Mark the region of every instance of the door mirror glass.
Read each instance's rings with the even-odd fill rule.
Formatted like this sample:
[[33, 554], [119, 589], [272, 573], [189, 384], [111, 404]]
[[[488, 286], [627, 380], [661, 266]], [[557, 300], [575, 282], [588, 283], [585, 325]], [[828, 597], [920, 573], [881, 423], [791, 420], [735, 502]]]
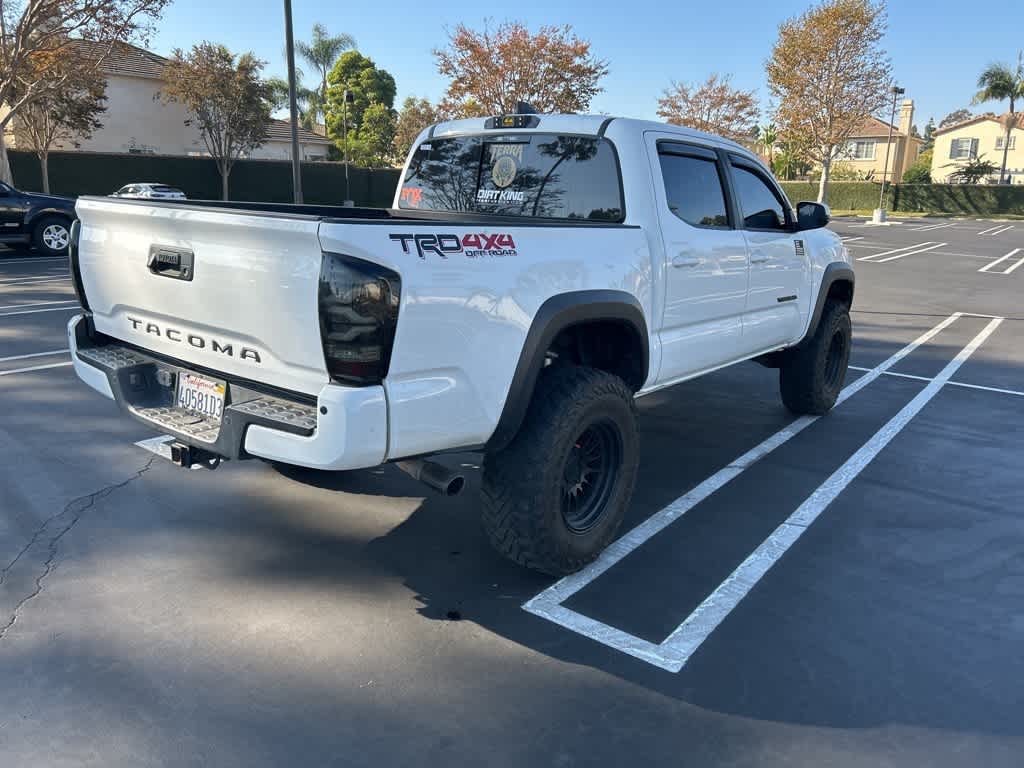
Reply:
[[829, 208], [825, 205], [819, 203], [806, 201], [797, 203], [797, 221], [798, 229], [802, 231], [824, 228], [830, 222], [831, 216]]

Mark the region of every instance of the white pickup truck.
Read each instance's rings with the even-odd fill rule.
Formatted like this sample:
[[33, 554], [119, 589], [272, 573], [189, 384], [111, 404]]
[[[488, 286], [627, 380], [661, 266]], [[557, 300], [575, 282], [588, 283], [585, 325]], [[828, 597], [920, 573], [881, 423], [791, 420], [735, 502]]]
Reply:
[[667, 124], [598, 116], [520, 114], [442, 123], [422, 132], [411, 152], [391, 210], [269, 204], [79, 198], [71, 251], [72, 273], [83, 310], [67, 327], [76, 372], [83, 381], [150, 426], [173, 437], [172, 458], [183, 466], [254, 457], [323, 470], [353, 470], [394, 462], [438, 491], [458, 492], [463, 479], [428, 457], [451, 451], [483, 451], [482, 521], [496, 549], [519, 563], [553, 574], [571, 573], [596, 557], [615, 535], [633, 491], [639, 455], [634, 399], [730, 364], [752, 359], [780, 370], [782, 400], [793, 412], [822, 414], [833, 406], [844, 380], [851, 343], [850, 309], [855, 284], [849, 256], [818, 203], [800, 203], [794, 212], [775, 180], [752, 153], [734, 142]]

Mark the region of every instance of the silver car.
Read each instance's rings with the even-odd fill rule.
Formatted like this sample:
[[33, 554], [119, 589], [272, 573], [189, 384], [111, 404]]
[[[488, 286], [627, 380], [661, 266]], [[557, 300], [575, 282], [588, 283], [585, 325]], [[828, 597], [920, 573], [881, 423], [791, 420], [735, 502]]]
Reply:
[[147, 199], [187, 199], [185, 194], [180, 189], [159, 183], [133, 183], [124, 186], [111, 195], [112, 197]]

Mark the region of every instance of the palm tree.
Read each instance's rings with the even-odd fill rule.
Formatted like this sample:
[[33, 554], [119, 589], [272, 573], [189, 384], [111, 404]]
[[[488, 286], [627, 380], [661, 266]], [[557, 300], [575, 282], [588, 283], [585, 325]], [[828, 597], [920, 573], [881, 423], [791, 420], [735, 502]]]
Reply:
[[323, 114], [326, 102], [328, 73], [341, 53], [355, 48], [356, 42], [352, 36], [344, 33], [332, 37], [321, 23], [315, 23], [312, 29], [312, 38], [310, 42], [296, 41], [296, 51], [322, 76], [319, 90], [313, 90], [314, 97], [307, 100], [314, 119], [317, 113]]
[[778, 132], [774, 123], [770, 123], [759, 127], [759, 142], [764, 151], [768, 167], [774, 171], [774, 148], [778, 140]]
[[979, 77], [978, 82], [979, 90], [974, 99], [975, 105], [988, 101], [1009, 100], [1009, 111], [1006, 121], [1006, 133], [1004, 143], [1002, 164], [1000, 174], [1000, 183], [1005, 183], [1008, 153], [1012, 130], [1017, 125], [1016, 112], [1016, 101], [1024, 98], [1024, 52], [1019, 52], [1017, 64], [1015, 68], [1003, 63], [990, 64]]

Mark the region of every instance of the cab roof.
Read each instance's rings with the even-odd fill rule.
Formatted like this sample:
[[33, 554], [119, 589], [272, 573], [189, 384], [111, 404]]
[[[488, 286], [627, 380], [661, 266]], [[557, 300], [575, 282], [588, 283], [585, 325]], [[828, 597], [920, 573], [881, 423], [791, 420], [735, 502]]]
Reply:
[[[613, 122], [617, 132], [623, 131], [641, 133], [648, 131], [657, 131], [677, 134], [685, 138], [695, 138], [719, 143], [749, 154], [749, 150], [736, 142], [720, 136], [685, 127], [662, 122], [604, 115], [540, 114], [535, 116], [538, 120], [536, 127], [509, 129], [518, 132], [530, 132], [604, 135], [605, 131]], [[438, 137], [486, 133], [502, 129], [487, 128], [487, 121], [491, 118], [469, 118], [438, 123], [429, 130], [428, 137]]]

